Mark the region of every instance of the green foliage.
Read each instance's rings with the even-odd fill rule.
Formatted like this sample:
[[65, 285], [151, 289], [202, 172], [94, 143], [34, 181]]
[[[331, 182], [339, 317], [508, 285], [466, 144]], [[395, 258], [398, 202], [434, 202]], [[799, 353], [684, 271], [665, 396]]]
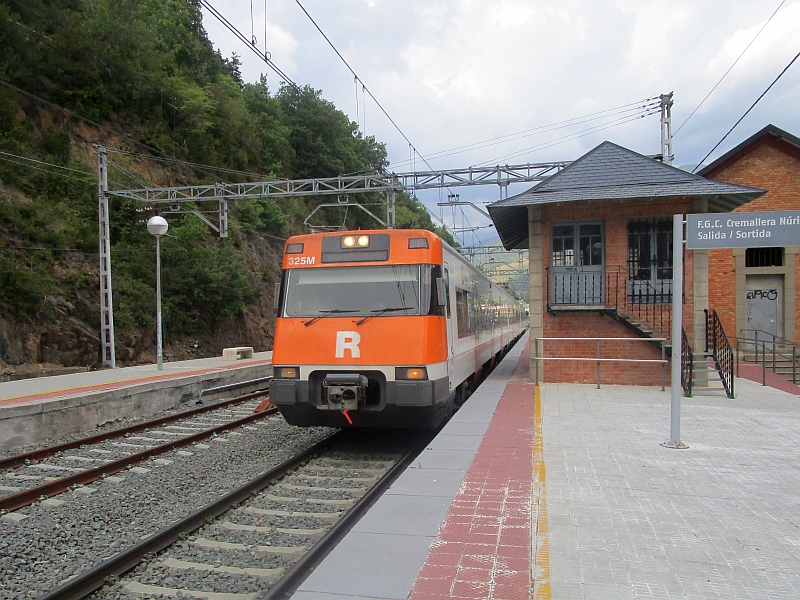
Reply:
[[[96, 277], [56, 274], [65, 247], [85, 252], [85, 264], [96, 265], [98, 241], [95, 157], [87, 152], [86, 140], [113, 132], [110, 145], [143, 151], [129, 142], [134, 138], [176, 158], [251, 173], [260, 178], [312, 178], [381, 170], [387, 165], [386, 148], [373, 137], [364, 138], [353, 123], [315, 88], [283, 85], [277, 92], [270, 90], [265, 76], [255, 83], [243, 83], [238, 56], [224, 58], [215, 51], [203, 28], [199, 0], [0, 0], [0, 80], [102, 124], [94, 134], [86, 135], [87, 123], [6, 86], [0, 86], [0, 150], [70, 169], [58, 170], [0, 155], [0, 192], [11, 189], [22, 201], [0, 199], [0, 236], [18, 246], [43, 248], [30, 257], [4, 253], [0, 271], [0, 301], [4, 313], [20, 316], [36, 315], [54, 289], [95, 293]], [[193, 215], [170, 221], [170, 236], [162, 240], [165, 326], [173, 333], [212, 331], [228, 319], [240, 317], [280, 265], [260, 266], [250, 275], [237, 248], [246, 229], [281, 238], [293, 232], [315, 205], [331, 197], [274, 200], [259, 198], [231, 203], [231, 239], [220, 240]], [[154, 239], [146, 232], [144, 207], [134, 201], [111, 197], [110, 217], [116, 325], [121, 329], [151, 326], [155, 309]], [[425, 209], [403, 193], [398, 198], [397, 225], [435, 230], [452, 244], [450, 236], [436, 228]], [[323, 222], [375, 228], [374, 219], [362, 211], [336, 209], [318, 213]], [[175, 175], [184, 183], [207, 183], [233, 177], [230, 173], [199, 169]], [[111, 188], [139, 187], [112, 164], [109, 174]], [[384, 219], [383, 197], [367, 193], [356, 198]], [[113, 161], [127, 160], [111, 154]]]
[[174, 238], [165, 238], [162, 243], [163, 272], [162, 277], [163, 302], [166, 322], [172, 331], [185, 333], [200, 330], [213, 331], [219, 324], [229, 318], [242, 315], [247, 304], [256, 299], [260, 292], [248, 276], [245, 266], [230, 244], [223, 242], [210, 246], [203, 243], [208, 233], [206, 226], [194, 216], [186, 215], [179, 224], [170, 230]]
[[50, 278], [46, 273], [45, 266], [38, 260], [23, 261], [10, 250], [3, 248], [0, 252], [0, 307], [13, 307], [15, 313], [20, 316], [30, 318], [36, 315], [41, 309], [50, 290]]
[[256, 198], [238, 201], [236, 205], [239, 215], [239, 219], [243, 225], [255, 230], [266, 232], [273, 235], [281, 235], [287, 223], [287, 216], [283, 213], [278, 205], [273, 200], [262, 198]]

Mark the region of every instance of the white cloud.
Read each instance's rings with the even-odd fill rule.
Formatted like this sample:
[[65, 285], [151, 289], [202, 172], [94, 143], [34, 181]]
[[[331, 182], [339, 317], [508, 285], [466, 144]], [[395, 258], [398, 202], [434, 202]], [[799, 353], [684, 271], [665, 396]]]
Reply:
[[[404, 0], [302, 0], [306, 8], [421, 153], [429, 153], [568, 119], [674, 91], [673, 123], [677, 127], [700, 102], [776, 8], [779, 0], [674, 0], [668, 3], [652, 0]], [[788, 1], [711, 98], [676, 137], [675, 146], [679, 164], [697, 161], [712, 147], [797, 52], [800, 35], [800, 0]], [[309, 83], [356, 120], [353, 78], [292, 0], [269, 0], [270, 47], [274, 61], [300, 84]], [[660, 151], [658, 116], [652, 116], [513, 158], [520, 162], [576, 158], [606, 138], [646, 154]], [[724, 151], [770, 122], [800, 135], [800, 66], [798, 62], [718, 151]], [[503, 156], [561, 136], [563, 130], [456, 155], [432, 163], [437, 167], [459, 167]], [[408, 158], [408, 145], [371, 101], [367, 105], [366, 132], [387, 143], [392, 161]], [[227, 31], [214, 28], [208, 17], [205, 22], [213, 40], [228, 56], [233, 48], [243, 57], [245, 79], [255, 79], [263, 67]], [[214, 5], [249, 35], [250, 27], [249, 3], [219, 0]], [[475, 189], [464, 193], [496, 200], [496, 189]], [[263, 6], [254, 26], [263, 33]]]

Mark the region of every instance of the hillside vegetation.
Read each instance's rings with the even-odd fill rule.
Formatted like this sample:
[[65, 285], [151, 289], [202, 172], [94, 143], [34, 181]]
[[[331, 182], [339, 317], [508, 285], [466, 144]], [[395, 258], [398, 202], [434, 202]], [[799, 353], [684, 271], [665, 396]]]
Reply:
[[[25, 363], [96, 366], [99, 354], [99, 305], [96, 144], [109, 147], [109, 187], [119, 189], [286, 178], [312, 178], [381, 170], [387, 165], [385, 146], [371, 137], [363, 137], [353, 122], [312, 87], [270, 86], [266, 77], [249, 84], [242, 80], [237, 56], [221, 57], [205, 33], [197, 0], [0, 0], [0, 203], [0, 358], [6, 371]], [[171, 237], [162, 242], [166, 358], [216, 355], [224, 345], [247, 344], [259, 350], [271, 349], [273, 283], [279, 277], [282, 239], [301, 231], [303, 218], [325, 198], [238, 201], [231, 209], [228, 238], [220, 239], [194, 214], [169, 215]], [[110, 213], [117, 356], [120, 365], [153, 360], [155, 297], [155, 247], [144, 225], [155, 208], [112, 196]], [[398, 196], [397, 226], [436, 229], [424, 208], [408, 195]], [[329, 224], [374, 228], [375, 224], [363, 211], [321, 212]], [[383, 198], [361, 196], [359, 202], [379, 203]], [[370, 206], [382, 216], [386, 209]]]

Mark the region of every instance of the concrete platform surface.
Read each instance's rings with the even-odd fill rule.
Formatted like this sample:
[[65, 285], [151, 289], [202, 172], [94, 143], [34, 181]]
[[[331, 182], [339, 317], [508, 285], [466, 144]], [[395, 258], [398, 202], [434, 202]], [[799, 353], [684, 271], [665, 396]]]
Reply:
[[670, 394], [653, 388], [545, 384], [541, 391], [544, 470], [541, 483], [546, 492], [546, 525], [533, 541], [540, 550], [537, 567], [543, 579], [534, 583], [534, 596], [558, 599], [680, 599], [800, 598], [800, 398], [741, 378], [736, 380], [737, 398], [730, 401], [721, 391], [702, 391], [682, 401], [682, 439], [690, 448], [676, 451], [658, 445], [669, 438]]
[[[149, 365], [78, 373], [0, 383], [0, 452], [12, 451], [27, 445], [41, 445], [72, 435], [82, 433], [105, 423], [119, 419], [141, 417], [185, 405], [193, 405], [201, 393], [211, 388], [248, 381], [271, 375], [271, 352], [261, 352], [250, 359], [233, 361], [214, 358], [164, 363], [160, 372], [155, 365]], [[243, 394], [261, 389], [264, 385], [255, 385], [238, 390]], [[215, 397], [204, 395], [204, 400], [213, 401]]]
[[162, 371], [157, 370], [157, 364], [152, 364], [93, 371], [48, 377], [40, 377], [0, 383], [0, 405], [21, 402], [38, 397], [61, 397], [75, 394], [85, 388], [105, 386], [109, 389], [113, 386], [127, 385], [144, 379], [151, 380], [163, 380], [221, 369], [246, 366], [252, 363], [271, 362], [272, 351], [254, 353], [252, 359], [236, 361], [225, 360], [219, 357], [170, 362], [164, 362]]

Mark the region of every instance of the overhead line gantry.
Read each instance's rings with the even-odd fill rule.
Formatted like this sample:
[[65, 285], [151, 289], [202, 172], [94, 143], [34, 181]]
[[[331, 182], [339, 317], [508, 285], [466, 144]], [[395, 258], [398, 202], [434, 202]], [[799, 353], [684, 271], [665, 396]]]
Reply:
[[[203, 185], [115, 190], [109, 190], [107, 184], [107, 149], [99, 146], [99, 235], [101, 270], [101, 352], [103, 366], [115, 367], [113, 308], [111, 277], [110, 232], [108, 200], [110, 196], [125, 198], [152, 205], [166, 205], [166, 212], [179, 213], [193, 212], [222, 237], [228, 237], [228, 202], [253, 198], [268, 198], [336, 195], [340, 197], [360, 193], [385, 193], [387, 197], [387, 218], [385, 223], [360, 204], [351, 201], [339, 202], [334, 206], [353, 206], [363, 209], [388, 228], [395, 228], [395, 200], [397, 192], [481, 185], [498, 185], [502, 196], [507, 194], [508, 186], [515, 183], [531, 183], [544, 180], [569, 165], [567, 161], [479, 167], [470, 167], [462, 169], [347, 175], [325, 178], [282, 180], [240, 183], [218, 183]], [[186, 203], [215, 202], [216, 222]]]

